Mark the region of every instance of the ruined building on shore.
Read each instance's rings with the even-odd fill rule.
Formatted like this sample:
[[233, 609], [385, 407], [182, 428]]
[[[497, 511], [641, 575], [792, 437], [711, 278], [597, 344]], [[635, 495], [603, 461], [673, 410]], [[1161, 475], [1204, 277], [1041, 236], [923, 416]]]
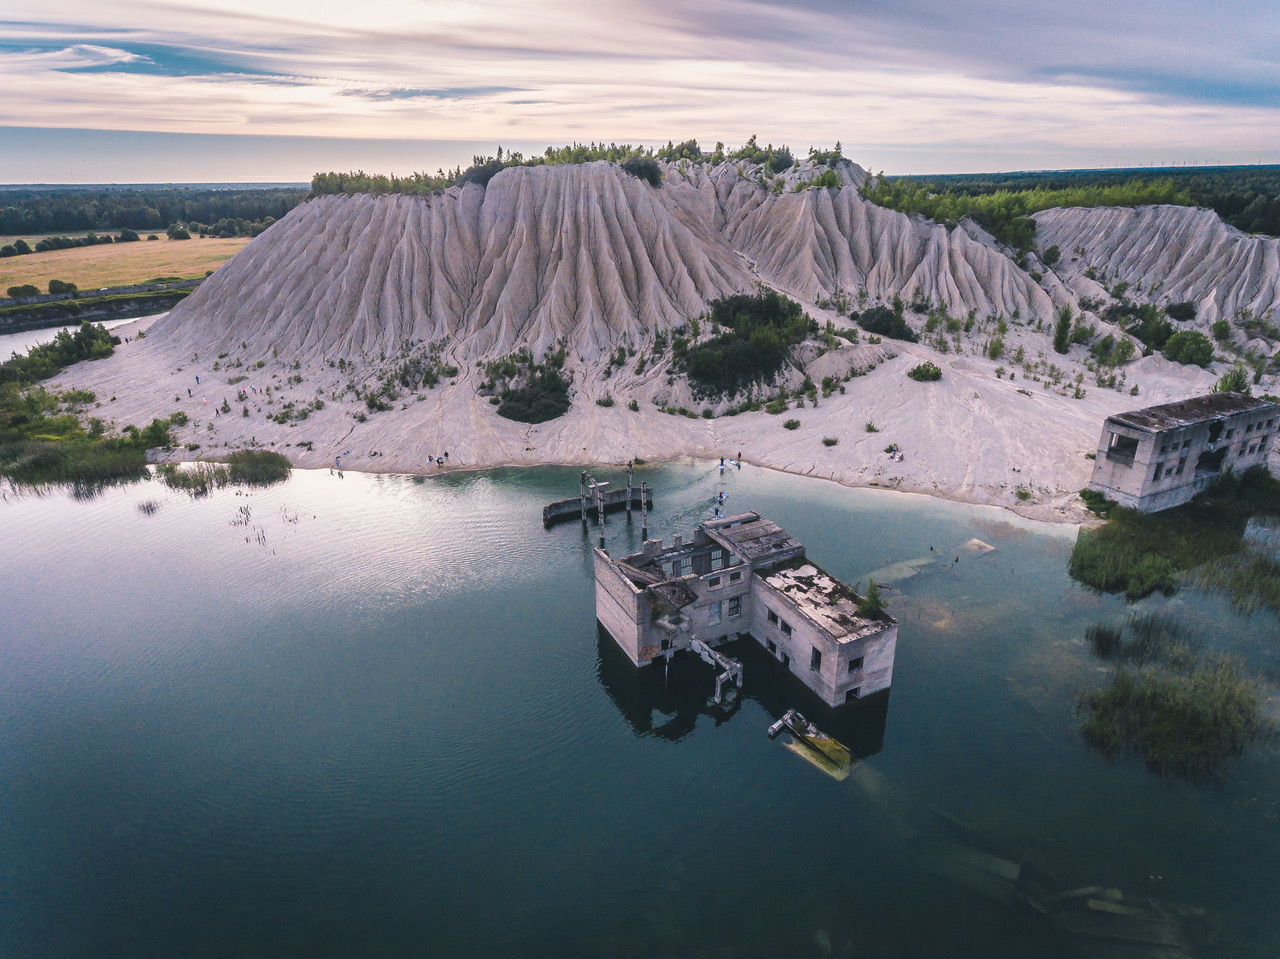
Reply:
[[670, 545], [648, 540], [641, 552], [616, 561], [598, 547], [594, 558], [597, 619], [636, 666], [641, 667], [684, 650], [724, 660], [708, 648], [749, 635], [831, 707], [890, 688], [897, 637], [897, 621], [806, 558], [804, 546], [775, 524], [751, 512], [700, 523], [687, 543], [678, 534]]
[[1266, 465], [1280, 415], [1280, 404], [1229, 392], [1216, 393], [1108, 417], [1103, 428], [1089, 487], [1123, 506], [1145, 512], [1155, 512], [1188, 502], [1220, 475]]

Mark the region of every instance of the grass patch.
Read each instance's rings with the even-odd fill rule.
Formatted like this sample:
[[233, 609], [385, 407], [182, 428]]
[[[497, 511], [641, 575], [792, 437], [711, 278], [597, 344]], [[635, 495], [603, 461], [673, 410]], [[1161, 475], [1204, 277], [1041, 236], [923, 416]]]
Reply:
[[230, 470], [225, 464], [205, 462], [196, 462], [193, 467], [184, 469], [175, 464], [167, 463], [158, 467], [157, 475], [169, 488], [186, 491], [196, 498], [208, 495], [213, 490], [226, 486], [230, 480]]
[[1119, 667], [1106, 687], [1083, 694], [1079, 706], [1089, 714], [1081, 730], [1087, 740], [1110, 756], [1129, 749], [1143, 756], [1149, 767], [1163, 776], [1176, 774], [1202, 779], [1218, 775], [1227, 757], [1239, 754], [1262, 730], [1257, 687], [1228, 660], [1222, 659], [1196, 667], [1186, 676], [1160, 669]]
[[101, 420], [92, 419], [87, 432], [76, 415], [63, 409], [63, 404], [87, 403], [91, 394], [80, 390], [59, 396], [33, 384], [78, 361], [109, 356], [117, 340], [101, 327], [84, 323], [76, 333], [60, 332], [51, 343], [32, 348], [26, 356], [16, 356], [0, 366], [0, 474], [19, 485], [70, 484], [77, 495], [92, 495], [107, 484], [145, 479], [148, 448], [171, 446], [170, 420], [156, 419], [146, 428], [127, 427], [121, 436], [106, 436]]
[[1116, 502], [1108, 498], [1098, 491], [1086, 488], [1080, 491], [1081, 499], [1085, 502], [1086, 508], [1098, 516], [1105, 519], [1110, 515], [1111, 510], [1117, 506]]
[[[1074, 580], [1102, 592], [1123, 592], [1131, 602], [1159, 591], [1171, 595], [1184, 573], [1206, 564], [1235, 559], [1246, 552], [1242, 534], [1251, 515], [1280, 515], [1280, 483], [1259, 467], [1238, 475], [1225, 475], [1190, 503], [1155, 514], [1145, 514], [1116, 506], [1109, 509], [1107, 525], [1080, 533], [1070, 559], [1069, 572]], [[1267, 592], [1259, 570], [1238, 580], [1241, 588], [1251, 583], [1254, 594], [1261, 595]], [[1247, 590], [1240, 599], [1247, 602]], [[1229, 570], [1226, 564], [1215, 569]]]
[[1251, 614], [1261, 608], [1280, 614], [1280, 562], [1275, 555], [1247, 546], [1238, 555], [1214, 560], [1196, 570], [1190, 580], [1196, 586], [1224, 594], [1238, 611]]
[[290, 462], [284, 455], [273, 451], [261, 450], [240, 450], [230, 454], [225, 461], [229, 470], [229, 482], [253, 485], [270, 485], [287, 480], [290, 473]]

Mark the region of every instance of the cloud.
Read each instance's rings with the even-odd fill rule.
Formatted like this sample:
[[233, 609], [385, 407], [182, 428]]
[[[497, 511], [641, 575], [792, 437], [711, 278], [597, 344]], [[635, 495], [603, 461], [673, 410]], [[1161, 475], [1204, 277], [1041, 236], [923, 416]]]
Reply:
[[752, 134], [798, 147], [834, 142], [897, 155], [914, 148], [931, 157], [1027, 157], [1128, 155], [1134, 163], [1203, 156], [1206, 149], [1280, 159], [1280, 69], [1273, 54], [1280, 36], [1280, 17], [1251, 0], [1225, 0], [1213, 9], [1181, 0], [1087, 1], [1035, 11], [1010, 0], [865, 2], [861, 0], [653, 0], [649, 3], [503, 0], [386, 0], [364, 5], [334, 0], [186, 0], [52, 1], [40, 8], [41, 22], [0, 20], [0, 125], [201, 133], [536, 141], [601, 138], [648, 142], [693, 136], [737, 142]]

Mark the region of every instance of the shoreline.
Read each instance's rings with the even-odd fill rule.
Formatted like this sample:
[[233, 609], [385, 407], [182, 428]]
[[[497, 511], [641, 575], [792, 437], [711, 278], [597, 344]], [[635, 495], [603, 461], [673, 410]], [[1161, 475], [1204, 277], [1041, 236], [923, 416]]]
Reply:
[[[389, 402], [377, 411], [362, 396], [395, 370], [396, 359], [363, 358], [358, 371], [328, 359], [255, 358], [241, 349], [205, 356], [165, 337], [136, 337], [160, 315], [134, 320], [112, 331], [132, 338], [109, 358], [68, 367], [45, 385], [52, 390], [89, 389], [98, 395], [95, 408], [85, 411], [117, 430], [182, 411], [189, 422], [173, 431], [177, 447], [156, 457], [161, 461], [213, 460], [239, 447], [282, 452], [298, 469], [326, 468], [342, 455], [345, 470], [432, 476], [461, 471], [524, 466], [621, 467], [636, 457], [654, 465], [689, 457], [711, 461], [741, 452], [744, 465], [836, 483], [847, 488], [906, 492], [969, 505], [993, 506], [1025, 519], [1075, 527], [1094, 521], [1077, 494], [1088, 482], [1103, 421], [1116, 413], [1209, 391], [1216, 378], [1208, 371], [1175, 365], [1156, 354], [1129, 365], [1130, 383], [1141, 382], [1140, 399], [1113, 389], [1092, 388], [1073, 397], [1066, 386], [1012, 374], [985, 356], [939, 353], [924, 345], [895, 342], [866, 364], [868, 347], [838, 347], [808, 361], [813, 378], [833, 377], [837, 388], [807, 401], [792, 393], [785, 413], [745, 412], [732, 416], [699, 400], [657, 360], [641, 373], [572, 355], [566, 368], [574, 394], [568, 413], [536, 425], [503, 419], [490, 402], [480, 361], [450, 356], [457, 370], [433, 388], [397, 389]], [[944, 369], [941, 381], [921, 384], [905, 374], [926, 358]], [[452, 454], [447, 467], [427, 464], [446, 449]], [[884, 450], [891, 444], [906, 455], [892, 460]], [[663, 412], [688, 407], [689, 415]]]

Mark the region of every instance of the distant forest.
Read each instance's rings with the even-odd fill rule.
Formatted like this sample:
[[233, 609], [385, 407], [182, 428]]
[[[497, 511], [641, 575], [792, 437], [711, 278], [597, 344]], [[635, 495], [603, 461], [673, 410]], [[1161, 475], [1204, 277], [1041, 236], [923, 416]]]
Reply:
[[0, 235], [15, 235], [128, 229], [141, 232], [162, 232], [179, 223], [192, 232], [218, 236], [256, 235], [307, 197], [306, 188], [223, 189], [166, 187], [162, 188], [46, 189], [11, 189], [0, 193]]
[[[1036, 201], [1049, 199], [1048, 194], [1056, 194], [1053, 205], [1100, 205], [1094, 200], [1111, 195], [1117, 205], [1157, 202], [1177, 203], [1212, 209], [1226, 222], [1247, 233], [1280, 236], [1280, 165], [1183, 168], [1093, 170], [921, 176], [886, 179], [893, 185], [883, 193], [932, 195], [930, 202], [943, 208], [970, 205], [978, 209], [1021, 206], [1021, 216], [1047, 207]], [[996, 225], [1012, 217], [996, 215]], [[1072, 202], [1082, 196], [1087, 202]]]

